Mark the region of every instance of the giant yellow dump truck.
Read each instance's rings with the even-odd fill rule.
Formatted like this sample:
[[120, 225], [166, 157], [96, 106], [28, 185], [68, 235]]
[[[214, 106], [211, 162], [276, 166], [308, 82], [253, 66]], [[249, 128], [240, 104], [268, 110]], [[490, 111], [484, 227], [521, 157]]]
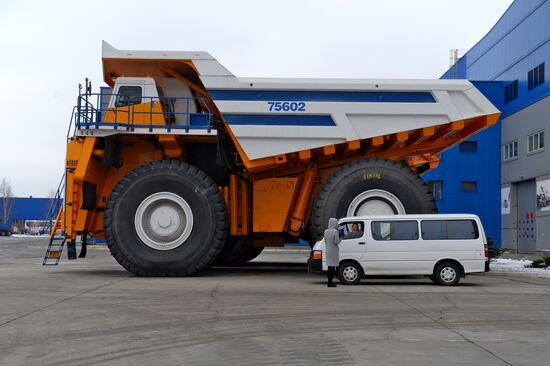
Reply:
[[[129, 51], [116, 49], [104, 42], [102, 59], [104, 81], [113, 89], [110, 94], [93, 93], [88, 84], [79, 95], [67, 147], [64, 203], [51, 237], [66, 241], [70, 253], [74, 253], [74, 243], [78, 235], [105, 238], [112, 255], [127, 270], [141, 276], [183, 276], [193, 274], [214, 264], [235, 264], [253, 259], [267, 246], [278, 246], [301, 239], [312, 243], [321, 238], [329, 218], [355, 215], [432, 213], [437, 210], [432, 195], [419, 174], [438, 166], [438, 153], [498, 121], [499, 112], [470, 82], [462, 80], [395, 80], [238, 78], [206, 52]], [[48, 256], [59, 260], [59, 253], [51, 249]]]

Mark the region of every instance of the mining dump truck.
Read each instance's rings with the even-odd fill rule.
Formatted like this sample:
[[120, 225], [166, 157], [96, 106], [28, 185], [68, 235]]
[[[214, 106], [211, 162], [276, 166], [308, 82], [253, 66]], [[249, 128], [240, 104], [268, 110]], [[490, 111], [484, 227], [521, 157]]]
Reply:
[[44, 263], [53, 258], [57, 264], [64, 242], [70, 258], [75, 258], [75, 239], [90, 236], [105, 239], [114, 258], [127, 270], [139, 276], [187, 276], [214, 265], [233, 265], [252, 260], [266, 247], [302, 240], [313, 243], [321, 238], [330, 217], [382, 214], [419, 214], [437, 212], [433, 196], [419, 175], [437, 166], [442, 151], [497, 122], [500, 113], [470, 82], [463, 80], [399, 80], [238, 78], [206, 52], [121, 51], [104, 42], [102, 56], [104, 82], [113, 90], [109, 93], [93, 93], [88, 82], [81, 90], [74, 108], [67, 143], [64, 201], [51, 234], [51, 243]]

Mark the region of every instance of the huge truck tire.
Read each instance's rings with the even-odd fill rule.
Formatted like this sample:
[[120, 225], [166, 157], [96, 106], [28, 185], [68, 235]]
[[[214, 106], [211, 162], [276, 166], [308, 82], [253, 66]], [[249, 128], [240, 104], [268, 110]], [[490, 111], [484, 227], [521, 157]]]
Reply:
[[437, 208], [431, 192], [423, 180], [404, 163], [385, 159], [372, 159], [368, 158], [351, 162], [343, 166], [331, 175], [322, 187], [315, 200], [310, 219], [310, 229], [313, 241], [317, 241], [321, 239], [330, 217], [340, 218], [350, 216], [409, 214], [431, 214], [437, 212]]
[[255, 247], [251, 245], [247, 238], [241, 238], [229, 237], [224, 248], [214, 263], [214, 265], [223, 266], [236, 266], [241, 265], [254, 259], [261, 254], [264, 248], [262, 247]]
[[226, 240], [228, 224], [227, 210], [223, 197], [215, 183], [202, 171], [191, 165], [174, 160], [164, 160], [143, 165], [128, 173], [111, 192], [104, 214], [104, 227], [107, 244], [114, 258], [127, 270], [139, 276], [187, 276], [209, 267], [218, 256]]

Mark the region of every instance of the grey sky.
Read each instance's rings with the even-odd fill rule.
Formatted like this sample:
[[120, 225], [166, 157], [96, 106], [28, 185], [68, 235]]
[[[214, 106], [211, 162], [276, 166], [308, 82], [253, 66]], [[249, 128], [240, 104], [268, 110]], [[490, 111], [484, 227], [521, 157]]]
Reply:
[[0, 176], [9, 179], [17, 196], [44, 196], [57, 185], [64, 168], [65, 140], [71, 110], [76, 100], [77, 86], [86, 76], [91, 78], [95, 89], [103, 84], [101, 76], [101, 39], [120, 49], [208, 51], [237, 76], [280, 77], [416, 78], [437, 78], [448, 68], [450, 48], [468, 49], [485, 35], [512, 2], [508, 0], [387, 0], [243, 1], [96, 1], [92, 2], [0, 0], [0, 165]]

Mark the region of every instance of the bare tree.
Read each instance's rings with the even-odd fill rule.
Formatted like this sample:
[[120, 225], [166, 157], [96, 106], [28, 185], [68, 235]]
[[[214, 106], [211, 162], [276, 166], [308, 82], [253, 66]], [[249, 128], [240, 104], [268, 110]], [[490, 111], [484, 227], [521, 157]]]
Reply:
[[14, 201], [13, 193], [11, 185], [9, 181], [3, 178], [0, 184], [0, 201], [2, 208], [1, 212], [0, 223], [7, 223], [8, 219], [9, 219]]
[[[50, 213], [50, 209], [53, 208], [55, 201], [56, 195], [56, 191], [52, 189], [50, 189], [47, 196], [48, 200], [46, 206], [44, 207], [45, 211], [44, 216], [46, 219], [47, 217]], [[55, 219], [55, 218], [56, 217], [52, 218]]]

